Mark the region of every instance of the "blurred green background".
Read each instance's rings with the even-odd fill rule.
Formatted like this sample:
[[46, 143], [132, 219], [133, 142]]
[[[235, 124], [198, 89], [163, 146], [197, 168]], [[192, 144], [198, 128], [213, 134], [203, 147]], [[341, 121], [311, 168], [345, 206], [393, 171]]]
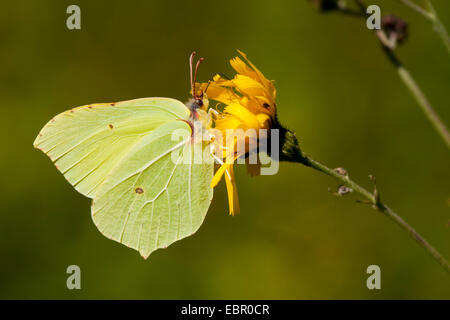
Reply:
[[[154, 253], [145, 261], [136, 252], [101, 235], [90, 219], [90, 200], [75, 192], [44, 154], [32, 148], [33, 140], [45, 123], [55, 115], [72, 107], [95, 102], [110, 102], [142, 97], [165, 96], [187, 101], [188, 97], [188, 55], [194, 50], [207, 59], [200, 71], [200, 80], [208, 80], [216, 71], [232, 75], [228, 60], [241, 48], [268, 77], [277, 81], [279, 120], [298, 134], [303, 150], [332, 167], [344, 166], [355, 180], [371, 189], [368, 174], [376, 175], [383, 199], [445, 255], [450, 258], [450, 154], [384, 56], [374, 36], [359, 19], [335, 14], [319, 14], [306, 0], [276, 1], [25, 1], [2, 1], [0, 9], [1, 172], [0, 191], [0, 298], [117, 299], [365, 299], [450, 298], [450, 277], [405, 233], [381, 214], [362, 204], [357, 204], [353, 195], [337, 199], [326, 190], [337, 186], [333, 179], [300, 165], [281, 163], [278, 175], [250, 178], [243, 167], [237, 169], [241, 215], [229, 217], [224, 184], [215, 190], [214, 200], [203, 225], [195, 235]], [[445, 122], [450, 125], [449, 85], [450, 81], [450, 59], [441, 41], [424, 18], [393, 0], [380, 1], [372, 0], [365, 3], [380, 5], [383, 13], [395, 13], [410, 22], [410, 37], [398, 54], [422, 87]], [[81, 8], [82, 29], [73, 31], [66, 29], [66, 7], [77, 3]], [[66, 289], [66, 267], [72, 264], [80, 265], [82, 274], [82, 290]], [[381, 267], [381, 290], [368, 290], [366, 268], [373, 263]], [[434, 0], [434, 4], [445, 24], [450, 28], [450, 2], [445, 0]]]

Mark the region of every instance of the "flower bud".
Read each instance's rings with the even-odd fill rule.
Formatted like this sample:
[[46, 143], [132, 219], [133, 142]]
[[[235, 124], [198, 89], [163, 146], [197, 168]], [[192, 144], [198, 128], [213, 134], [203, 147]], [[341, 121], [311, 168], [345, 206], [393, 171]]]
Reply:
[[313, 6], [320, 11], [324, 12], [338, 9], [338, 0], [311, 0]]
[[397, 43], [400, 44], [407, 38], [408, 32], [408, 24], [402, 19], [393, 15], [389, 14], [382, 17], [381, 24], [382, 28], [386, 33], [389, 38], [395, 37]]

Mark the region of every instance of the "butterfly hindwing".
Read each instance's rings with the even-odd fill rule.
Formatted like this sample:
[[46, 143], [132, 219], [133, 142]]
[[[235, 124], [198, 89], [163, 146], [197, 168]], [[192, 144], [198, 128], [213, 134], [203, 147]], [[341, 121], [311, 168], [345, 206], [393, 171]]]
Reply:
[[[167, 132], [167, 135], [157, 132], [159, 139], [149, 139], [149, 143], [144, 143], [135, 147], [121, 165], [112, 173], [99, 190], [92, 207], [93, 220], [101, 232], [106, 236], [139, 251], [142, 256], [146, 258], [153, 250], [166, 247], [175, 241], [179, 240], [192, 234], [199, 228], [203, 221], [212, 199], [212, 188], [210, 187], [213, 171], [213, 163], [193, 163], [194, 149], [202, 144], [191, 144], [190, 129], [186, 123], [178, 121], [171, 127], [161, 127], [160, 131]], [[186, 136], [180, 141], [171, 141], [170, 134], [177, 129], [186, 131]], [[130, 170], [124, 163], [140, 164]]]

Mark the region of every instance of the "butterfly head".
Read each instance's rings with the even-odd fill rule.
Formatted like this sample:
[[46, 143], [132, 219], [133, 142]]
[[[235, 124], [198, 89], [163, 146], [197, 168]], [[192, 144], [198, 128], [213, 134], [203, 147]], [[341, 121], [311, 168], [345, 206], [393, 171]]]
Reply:
[[195, 50], [190, 56], [189, 60], [190, 68], [190, 83], [191, 87], [192, 97], [186, 105], [191, 111], [194, 118], [196, 117], [197, 109], [201, 109], [204, 110], [208, 108], [208, 101], [205, 96], [203, 91], [199, 92], [196, 88], [196, 83], [198, 70], [200, 65], [204, 58], [200, 58], [197, 62], [194, 69], [194, 58], [196, 54]]

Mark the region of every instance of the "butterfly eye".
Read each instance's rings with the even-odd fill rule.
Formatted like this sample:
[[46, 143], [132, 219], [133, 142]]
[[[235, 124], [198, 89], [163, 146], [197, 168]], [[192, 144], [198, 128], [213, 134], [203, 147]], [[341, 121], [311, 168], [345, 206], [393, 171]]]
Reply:
[[199, 106], [197, 107], [202, 107], [203, 105], [203, 93], [201, 93], [200, 99], [198, 96], [195, 101], [195, 103]]

